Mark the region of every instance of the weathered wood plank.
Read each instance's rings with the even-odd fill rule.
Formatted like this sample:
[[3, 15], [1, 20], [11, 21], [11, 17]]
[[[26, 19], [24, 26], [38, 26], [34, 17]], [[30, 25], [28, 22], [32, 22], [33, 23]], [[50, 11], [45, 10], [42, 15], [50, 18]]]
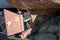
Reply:
[[7, 0], [12, 6], [19, 9], [30, 10], [34, 10], [47, 9], [53, 9], [60, 8], [60, 1], [58, 0]]

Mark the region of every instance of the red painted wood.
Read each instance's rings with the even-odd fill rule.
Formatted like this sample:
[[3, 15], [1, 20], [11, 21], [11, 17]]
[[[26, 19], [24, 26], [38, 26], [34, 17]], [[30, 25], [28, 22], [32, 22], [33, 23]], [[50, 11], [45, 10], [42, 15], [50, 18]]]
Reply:
[[7, 35], [9, 36], [14, 34], [19, 33], [23, 31], [24, 31], [24, 27], [23, 20], [23, 16], [19, 14], [14, 13], [5, 9], [4, 8], [4, 13], [6, 25]]

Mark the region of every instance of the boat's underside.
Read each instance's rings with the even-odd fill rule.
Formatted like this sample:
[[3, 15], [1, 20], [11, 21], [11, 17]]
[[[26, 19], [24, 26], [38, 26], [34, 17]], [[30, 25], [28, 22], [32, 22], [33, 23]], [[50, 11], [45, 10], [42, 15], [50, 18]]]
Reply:
[[51, 9], [55, 9], [60, 8], [60, 1], [58, 0], [7, 0], [12, 6], [19, 9], [28, 10], [35, 10], [48, 9], [48, 10]]

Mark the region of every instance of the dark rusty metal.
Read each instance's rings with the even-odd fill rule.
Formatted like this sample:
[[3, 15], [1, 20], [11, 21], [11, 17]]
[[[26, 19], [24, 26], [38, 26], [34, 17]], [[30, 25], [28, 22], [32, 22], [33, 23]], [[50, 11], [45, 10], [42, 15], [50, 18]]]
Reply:
[[24, 10], [35, 10], [48, 9], [55, 9], [60, 8], [60, 1], [58, 0], [7, 0], [13, 7]]

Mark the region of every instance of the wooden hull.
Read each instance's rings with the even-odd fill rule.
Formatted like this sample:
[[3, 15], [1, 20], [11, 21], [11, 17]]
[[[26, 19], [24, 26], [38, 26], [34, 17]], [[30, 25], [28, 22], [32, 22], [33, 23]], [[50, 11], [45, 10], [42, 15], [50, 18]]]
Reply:
[[35, 10], [48, 9], [48, 10], [51, 9], [55, 9], [60, 8], [60, 4], [56, 2], [53, 1], [55, 0], [7, 0], [13, 7], [24, 10]]

